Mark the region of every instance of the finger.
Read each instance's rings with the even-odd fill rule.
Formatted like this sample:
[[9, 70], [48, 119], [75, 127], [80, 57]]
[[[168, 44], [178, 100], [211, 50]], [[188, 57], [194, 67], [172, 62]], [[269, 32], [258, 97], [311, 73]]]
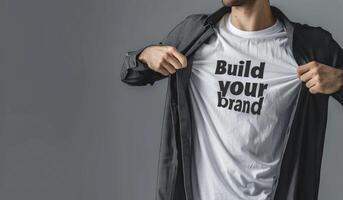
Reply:
[[175, 69], [179, 69], [183, 67], [179, 60], [175, 57], [174, 56], [172, 53], [168, 58], [167, 60]]
[[171, 72], [171, 74], [176, 72], [176, 69], [167, 61], [163, 61], [162, 66], [162, 67], [168, 71], [170, 74]]
[[317, 85], [312, 86], [310, 89], [309, 87], [309, 92], [313, 94], [315, 94], [319, 92], [319, 87], [318, 89]]
[[157, 70], [157, 71], [165, 76], [168, 76], [169, 74], [169, 72], [165, 69], [162, 67]]
[[302, 82], [307, 82], [309, 80], [313, 77], [313, 72], [310, 70], [308, 71], [305, 73], [304, 73], [300, 76], [300, 80], [304, 81]]
[[180, 63], [181, 63], [182, 67], [186, 67], [187, 65], [187, 60], [186, 56], [185, 56], [175, 49], [172, 51], [172, 54], [177, 58]]
[[310, 88], [314, 86], [317, 82], [317, 80], [315, 79], [310, 79], [310, 80], [305, 83], [307, 84], [305, 84], [307, 88]]
[[306, 64], [298, 66], [297, 70], [298, 76], [300, 76], [304, 73], [310, 70], [311, 68], [311, 64], [309, 63]]

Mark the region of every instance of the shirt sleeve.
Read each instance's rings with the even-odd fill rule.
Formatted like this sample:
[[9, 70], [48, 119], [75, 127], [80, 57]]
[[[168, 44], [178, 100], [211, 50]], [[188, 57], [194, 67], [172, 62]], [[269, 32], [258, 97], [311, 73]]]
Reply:
[[[329, 44], [328, 42], [329, 50], [330, 54], [328, 56], [330, 64], [330, 66], [343, 70], [343, 51], [342, 47], [338, 43], [332, 35], [333, 34], [329, 33]], [[343, 105], [343, 87], [342, 89], [330, 95], [333, 97], [341, 104]]]
[[153, 85], [155, 81], [168, 77], [164, 75], [149, 68], [147, 64], [143, 63], [138, 59], [139, 55], [143, 50], [149, 46], [156, 45], [171, 45], [177, 48], [183, 35], [182, 36], [182, 32], [183, 28], [187, 22], [187, 19], [189, 19], [189, 16], [187, 16], [175, 26], [173, 28], [159, 43], [150, 44], [136, 50], [127, 52], [125, 55], [124, 61], [121, 70], [121, 81], [130, 85], [135, 86], [140, 86], [149, 84]]

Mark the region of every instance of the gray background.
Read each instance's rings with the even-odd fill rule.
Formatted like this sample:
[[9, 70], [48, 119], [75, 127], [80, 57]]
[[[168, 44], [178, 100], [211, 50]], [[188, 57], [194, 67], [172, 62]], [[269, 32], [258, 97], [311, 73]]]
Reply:
[[[191, 0], [176, 0], [170, 1], [150, 0], [0, 0], [0, 65], [0, 199], [7, 200], [114, 200], [152, 200], [154, 195], [160, 134], [167, 79], [162, 80], [153, 86], [131, 87], [120, 82], [120, 69], [126, 52], [160, 40], [181, 20], [190, 13], [210, 13], [221, 6], [220, 1]], [[341, 199], [343, 192], [341, 186], [343, 163], [343, 133], [343, 108], [331, 98], [321, 177], [320, 199]], [[292, 20], [323, 27], [331, 32], [340, 44], [343, 44], [343, 1], [339, 0], [322, 1], [318, 0], [277, 0], [270, 3], [277, 6]]]

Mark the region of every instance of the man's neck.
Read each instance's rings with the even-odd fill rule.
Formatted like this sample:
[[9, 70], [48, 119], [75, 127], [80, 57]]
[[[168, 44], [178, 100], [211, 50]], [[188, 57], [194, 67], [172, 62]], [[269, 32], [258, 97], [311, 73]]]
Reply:
[[270, 5], [268, 0], [258, 0], [256, 1], [248, 1], [252, 3], [248, 3], [240, 6], [232, 6], [231, 9], [231, 23], [236, 27], [244, 31], [255, 31], [263, 29], [271, 26], [276, 22], [276, 18], [273, 15], [271, 10]]

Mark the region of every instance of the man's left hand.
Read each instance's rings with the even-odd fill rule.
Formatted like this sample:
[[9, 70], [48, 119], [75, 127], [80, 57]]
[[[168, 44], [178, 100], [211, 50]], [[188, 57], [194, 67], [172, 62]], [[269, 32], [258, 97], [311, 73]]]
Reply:
[[330, 94], [335, 92], [341, 89], [343, 89], [343, 70], [323, 64], [315, 61], [311, 61], [303, 65], [298, 66], [297, 73], [297, 77], [304, 82], [306, 82], [306, 86], [312, 94], [319, 93]]

